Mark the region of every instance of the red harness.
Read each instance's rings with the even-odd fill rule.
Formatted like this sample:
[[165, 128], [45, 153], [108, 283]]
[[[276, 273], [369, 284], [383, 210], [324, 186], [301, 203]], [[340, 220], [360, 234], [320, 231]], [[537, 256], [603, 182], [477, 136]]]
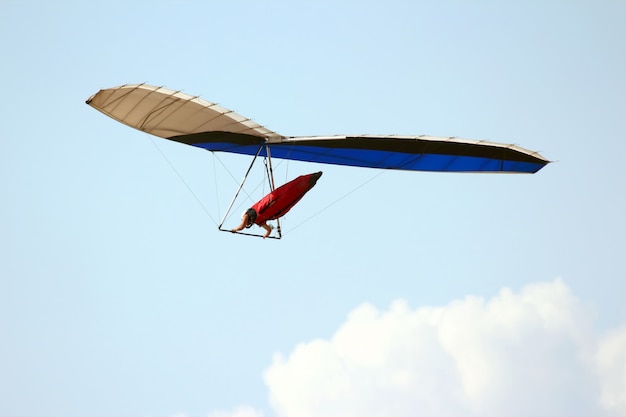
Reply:
[[256, 218], [253, 222], [259, 225], [269, 220], [277, 219], [285, 215], [316, 183], [323, 173], [321, 172], [309, 174], [300, 176], [272, 191], [251, 207], [257, 214]]

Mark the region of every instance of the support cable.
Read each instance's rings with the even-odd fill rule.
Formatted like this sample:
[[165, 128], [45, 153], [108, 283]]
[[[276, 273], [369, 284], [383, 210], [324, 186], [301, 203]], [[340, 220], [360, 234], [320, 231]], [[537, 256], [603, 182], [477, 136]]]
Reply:
[[183, 177], [168, 158], [151, 136], [148, 135], [152, 143], [162, 156], [168, 164], [173, 171], [189, 191], [203, 210], [207, 216], [211, 219], [214, 224], [217, 225], [217, 221], [213, 217], [197, 195], [185, 180]]
[[286, 235], [319, 215], [328, 209], [347, 197], [371, 182], [386, 172], [386, 170], [381, 170], [381, 171], [368, 180], [359, 185], [347, 193], [343, 195], [315, 213], [294, 226], [289, 228], [289, 231], [284, 233], [283, 235]]

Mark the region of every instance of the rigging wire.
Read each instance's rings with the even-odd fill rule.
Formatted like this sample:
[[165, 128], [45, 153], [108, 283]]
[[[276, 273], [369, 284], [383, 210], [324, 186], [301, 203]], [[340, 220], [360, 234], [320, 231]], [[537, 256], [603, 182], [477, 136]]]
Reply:
[[221, 228], [226, 219], [231, 212], [234, 204], [237, 200], [240, 193], [258, 157], [264, 145], [260, 145], [258, 149], [241, 182], [224, 216], [218, 226], [218, 229], [222, 230]]
[[[305, 219], [298, 223], [287, 231], [282, 232], [283, 237], [311, 220], [360, 189], [376, 179], [387, 171], [381, 169], [378, 173], [362, 183]], [[205, 213], [218, 228], [220, 224], [214, 218], [198, 196], [162, 150], [151, 136], [147, 135], [152, 143], [173, 171], [188, 190]], [[218, 215], [219, 213], [219, 196], [217, 184], [217, 177], [215, 160], [217, 160], [234, 181], [237, 182], [236, 178], [215, 152], [212, 152], [214, 161], [213, 166], [216, 194], [216, 204], [218, 204]], [[264, 191], [265, 182], [265, 178], [250, 192], [253, 193], [261, 186]], [[246, 194], [248, 201], [254, 201], [248, 191], [244, 189], [242, 191]], [[288, 172], [289, 164], [287, 160], [286, 169]], [[282, 159], [278, 166], [282, 165]], [[243, 202], [241, 202], [238, 207], [240, 207]], [[266, 165], [265, 170], [269, 169]], [[268, 162], [264, 161], [265, 164]]]
[[337, 199], [332, 202], [294, 226], [289, 228], [289, 230], [283, 233], [283, 237], [284, 236], [290, 233], [294, 230], [316, 217], [328, 209], [347, 197], [368, 184], [386, 172], [386, 170], [381, 170], [377, 174], [373, 176], [368, 180], [362, 183]]
[[[224, 169], [229, 175], [236, 185], [239, 185], [239, 181], [232, 173], [224, 163], [217, 155], [217, 152], [212, 152], [217, 160]], [[254, 202], [254, 201], [249, 192], [245, 189], [241, 190], [245, 193], [248, 200]], [[259, 184], [258, 184], [256, 188], [255, 188], [251, 191], [252, 193], [256, 191], [263, 183]]]
[[218, 223], [213, 217], [197, 195], [185, 180], [178, 170], [175, 167], [158, 145], [152, 137], [148, 135], [151, 141], [154, 146], [159, 152], [168, 164], [173, 171], [189, 191], [206, 214], [212, 221], [217, 227]]
[[[222, 161], [218, 155], [218, 152], [210, 151], [213, 156], [214, 170], [214, 179], [216, 195], [216, 201], [218, 205], [218, 217], [221, 218], [222, 216], [220, 212], [219, 203], [217, 196], [219, 195], [218, 175], [216, 169], [217, 165], [215, 161], [219, 162], [223, 169], [231, 178], [235, 184], [239, 185], [238, 179], [233, 174], [226, 164]], [[247, 196], [244, 198], [239, 200], [237, 204], [232, 207], [231, 211], [236, 212], [240, 210], [243, 204], [247, 201], [254, 205], [255, 201], [252, 196], [262, 187], [262, 195], [265, 195], [265, 179], [261, 179], [254, 188], [249, 187], [245, 187], [240, 190]]]

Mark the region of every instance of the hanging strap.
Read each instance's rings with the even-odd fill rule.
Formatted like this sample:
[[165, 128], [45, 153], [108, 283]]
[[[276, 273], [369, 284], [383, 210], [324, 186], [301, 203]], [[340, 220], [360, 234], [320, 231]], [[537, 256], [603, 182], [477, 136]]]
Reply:
[[[266, 144], [266, 156], [265, 160], [266, 172], [268, 179], [271, 191], [272, 193], [275, 189], [275, 184], [273, 172], [272, 161], [271, 157], [270, 146]], [[281, 229], [280, 218], [277, 218], [276, 221], [277, 224], [276, 229], [279, 240], [282, 236], [282, 232]]]

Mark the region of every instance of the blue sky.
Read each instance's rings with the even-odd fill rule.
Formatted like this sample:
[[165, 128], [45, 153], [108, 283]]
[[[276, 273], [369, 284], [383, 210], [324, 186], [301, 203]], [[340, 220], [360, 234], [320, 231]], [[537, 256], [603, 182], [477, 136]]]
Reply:
[[[0, 1], [0, 49], [3, 59], [0, 143], [0, 416], [180, 416], [265, 417], [416, 415], [626, 415], [626, 261], [625, 129], [626, 125], [626, 5], [618, 1], [497, 2], [493, 1], [193, 2]], [[472, 175], [390, 172], [289, 162], [276, 167], [279, 181], [322, 169], [325, 175], [284, 221], [285, 238], [275, 242], [220, 233], [215, 226], [237, 186], [228, 173], [240, 178], [250, 159], [216, 154], [150, 137], [106, 118], [83, 103], [98, 89], [139, 82], [166, 86], [216, 102], [284, 135], [389, 134], [451, 136], [518, 144], [556, 161], [534, 175]]]

